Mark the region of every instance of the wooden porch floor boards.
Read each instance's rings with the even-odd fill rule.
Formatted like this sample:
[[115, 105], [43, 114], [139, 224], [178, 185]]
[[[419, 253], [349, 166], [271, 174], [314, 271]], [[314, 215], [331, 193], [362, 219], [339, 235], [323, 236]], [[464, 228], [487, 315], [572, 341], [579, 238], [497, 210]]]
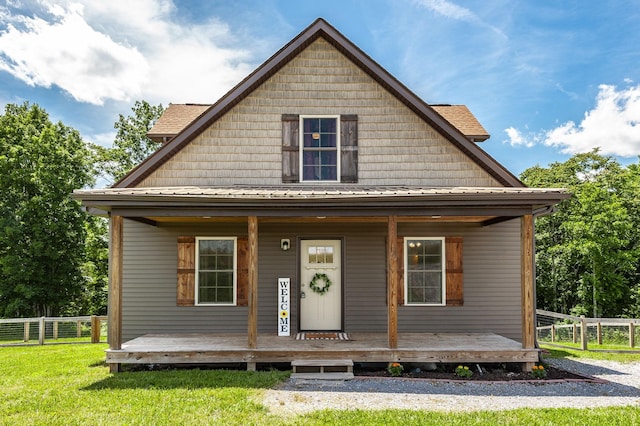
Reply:
[[356, 362], [479, 362], [506, 362], [529, 363], [538, 361], [538, 349], [523, 349], [519, 342], [491, 333], [399, 333], [397, 349], [388, 349], [387, 333], [349, 333], [352, 340], [295, 340], [295, 336], [283, 337], [267, 334], [258, 334], [256, 348], [248, 348], [247, 334], [153, 334], [145, 335], [124, 343], [121, 350], [107, 350], [107, 363], [117, 364], [224, 363], [236, 363], [240, 362], [255, 363], [286, 362], [305, 359], [350, 359]]

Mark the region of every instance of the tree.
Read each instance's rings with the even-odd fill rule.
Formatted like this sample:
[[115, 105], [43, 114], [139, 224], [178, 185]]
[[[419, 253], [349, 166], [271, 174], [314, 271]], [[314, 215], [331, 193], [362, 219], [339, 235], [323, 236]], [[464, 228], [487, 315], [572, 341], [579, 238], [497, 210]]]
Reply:
[[531, 186], [569, 188], [573, 197], [560, 203], [555, 214], [537, 219], [536, 223], [538, 303], [541, 308], [567, 313], [601, 316], [618, 316], [629, 311], [637, 275], [638, 228], [633, 225], [629, 207], [635, 204], [638, 193], [635, 189], [633, 175], [610, 157], [603, 157], [595, 150], [589, 153], [578, 154], [563, 163], [552, 163], [548, 168], [532, 167], [522, 174], [523, 181]]
[[105, 179], [112, 183], [120, 179], [127, 173], [156, 150], [161, 144], [153, 141], [145, 135], [162, 114], [164, 110], [161, 104], [157, 106], [152, 106], [145, 100], [136, 102], [132, 108], [133, 115], [126, 117], [120, 114], [118, 120], [114, 125], [117, 132], [112, 149], [98, 146], [94, 146], [97, 155], [99, 171]]
[[73, 190], [91, 184], [90, 153], [77, 131], [60, 123], [53, 124], [44, 110], [38, 106], [25, 103], [21, 105], [8, 104], [0, 118], [0, 224], [0, 316], [26, 316], [57, 315], [69, 301], [78, 299], [85, 284], [81, 268], [84, 260], [85, 214], [77, 201], [71, 199], [70, 195]]
[[[132, 109], [133, 115], [126, 117], [120, 113], [118, 120], [114, 123], [114, 127], [117, 131], [113, 147], [107, 148], [96, 145], [91, 146], [94, 156], [95, 170], [102, 178], [111, 183], [117, 181], [156, 150], [161, 145], [146, 137], [147, 133], [164, 111], [163, 105], [151, 106], [147, 101], [136, 101]], [[83, 270], [86, 280], [86, 287], [81, 300], [74, 301], [71, 310], [94, 314], [105, 314], [107, 307], [108, 270], [108, 228], [106, 219], [93, 216], [88, 218], [86, 226], [86, 259], [83, 265]]]

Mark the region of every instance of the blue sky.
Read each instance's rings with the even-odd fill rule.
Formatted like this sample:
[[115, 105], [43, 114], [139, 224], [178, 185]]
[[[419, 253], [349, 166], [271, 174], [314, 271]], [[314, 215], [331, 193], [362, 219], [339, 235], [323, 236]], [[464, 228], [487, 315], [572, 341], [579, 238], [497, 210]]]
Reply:
[[572, 154], [600, 147], [602, 153], [615, 156], [624, 164], [638, 161], [640, 142], [640, 2], [626, 1], [506, 0], [324, 0], [320, 1], [236, 0], [192, 1], [184, 0], [8, 0], [0, 8], [0, 106], [27, 100], [46, 108], [51, 117], [79, 130], [85, 140], [109, 146], [114, 136], [113, 124], [120, 114], [129, 115], [136, 99], [153, 103], [212, 103], [317, 18], [324, 18], [428, 103], [466, 104], [492, 135], [481, 147], [517, 175], [530, 166], [565, 160]]

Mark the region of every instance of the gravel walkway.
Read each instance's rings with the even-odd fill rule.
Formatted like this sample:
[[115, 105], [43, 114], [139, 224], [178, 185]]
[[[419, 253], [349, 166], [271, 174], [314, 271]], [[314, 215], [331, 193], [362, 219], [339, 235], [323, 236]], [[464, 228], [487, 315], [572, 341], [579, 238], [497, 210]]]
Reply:
[[420, 410], [455, 411], [502, 410], [521, 408], [550, 408], [569, 407], [580, 408], [630, 405], [640, 407], [640, 362], [622, 364], [609, 361], [553, 359], [547, 361], [553, 366], [576, 373], [603, 379], [604, 383], [582, 382], [540, 383], [528, 382], [449, 382], [407, 379], [358, 378], [348, 381], [328, 381], [289, 379], [276, 389], [267, 391], [262, 402], [275, 414], [299, 414], [322, 409], [381, 409], [396, 408]]

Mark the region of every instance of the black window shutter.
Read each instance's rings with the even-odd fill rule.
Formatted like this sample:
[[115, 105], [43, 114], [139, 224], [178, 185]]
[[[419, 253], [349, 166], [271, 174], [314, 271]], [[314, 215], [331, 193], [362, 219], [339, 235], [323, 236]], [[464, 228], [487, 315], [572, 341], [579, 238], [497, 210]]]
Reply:
[[341, 174], [340, 181], [343, 183], [358, 183], [358, 143], [357, 120], [357, 115], [340, 115], [341, 127], [341, 151], [340, 160]]
[[282, 114], [282, 183], [299, 182], [299, 115], [291, 114]]

